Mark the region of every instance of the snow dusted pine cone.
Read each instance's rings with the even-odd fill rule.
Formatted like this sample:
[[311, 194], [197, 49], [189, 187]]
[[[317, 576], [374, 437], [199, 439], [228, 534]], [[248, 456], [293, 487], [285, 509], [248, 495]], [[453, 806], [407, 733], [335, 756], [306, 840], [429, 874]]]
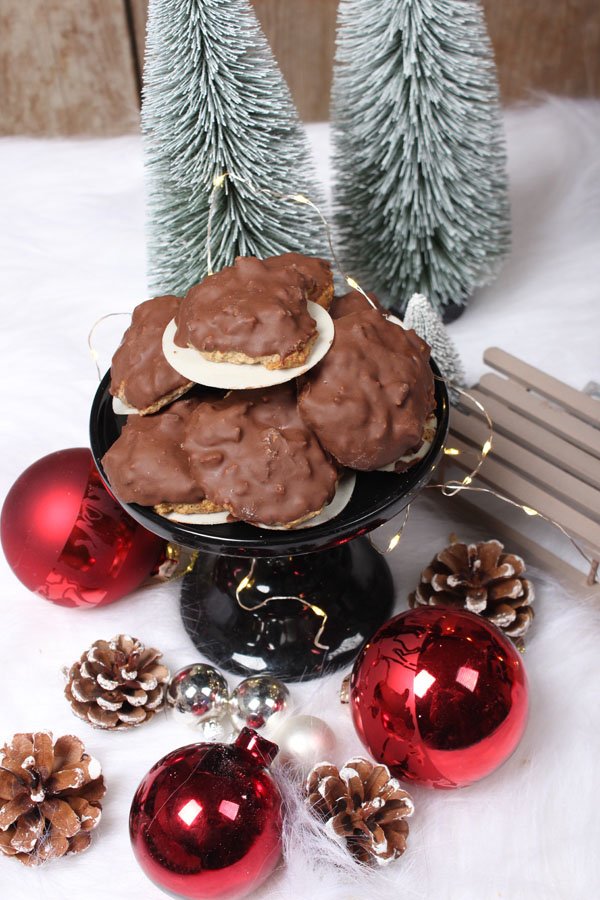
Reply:
[[80, 852], [88, 847], [91, 841], [91, 832], [98, 824], [101, 814], [101, 800], [105, 793], [105, 786], [99, 763], [85, 752], [82, 742], [76, 737], [69, 735], [58, 738], [54, 745], [50, 732], [16, 734], [0, 753], [0, 851], [28, 866], [38, 865], [67, 854]]
[[521, 650], [523, 645], [522, 639], [529, 628], [535, 613], [530, 605], [534, 599], [534, 590], [530, 581], [522, 577], [526, 567], [523, 560], [516, 555], [503, 553], [504, 546], [496, 540], [473, 544], [453, 543], [438, 554], [421, 574], [420, 583], [415, 592], [409, 595], [410, 606], [433, 606], [463, 608], [480, 615], [497, 625]]
[[391, 776], [387, 767], [362, 758], [356, 758], [348, 761], [341, 770], [327, 762], [316, 765], [309, 774], [306, 787], [308, 796], [307, 803], [316, 815], [324, 821], [327, 832], [338, 842], [344, 844], [355, 859], [363, 863], [387, 864], [400, 856], [404, 852], [409, 829], [405, 819], [413, 814], [414, 808], [413, 802], [408, 793], [401, 789], [399, 782]]
[[158, 662], [162, 654], [154, 648], [147, 648], [138, 640], [127, 635], [119, 635], [109, 642], [101, 640], [94, 642], [70, 668], [65, 694], [75, 714], [97, 728], [121, 730], [147, 722], [164, 704], [165, 692], [169, 677], [169, 670]]

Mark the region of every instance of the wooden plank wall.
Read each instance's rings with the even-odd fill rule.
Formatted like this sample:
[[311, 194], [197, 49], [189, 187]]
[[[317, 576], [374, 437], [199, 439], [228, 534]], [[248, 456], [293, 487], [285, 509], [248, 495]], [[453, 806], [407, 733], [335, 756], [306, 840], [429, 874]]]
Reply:
[[489, 30], [495, 52], [503, 101], [508, 103], [529, 98], [538, 92], [577, 97], [600, 97], [600, 0], [483, 0]]
[[130, 40], [123, 0], [0, 0], [0, 134], [67, 135], [82, 133], [101, 135], [117, 134], [135, 130], [138, 126], [139, 104]]
[[[0, 134], [103, 135], [133, 131], [138, 127], [140, 74], [142, 65], [147, 0], [0, 0]], [[581, 97], [600, 96], [600, 3], [596, 0], [483, 0], [497, 59], [502, 96], [505, 103], [528, 99], [539, 92]], [[327, 119], [334, 41], [337, 0], [254, 0], [254, 5], [292, 91], [302, 117], [307, 121]]]

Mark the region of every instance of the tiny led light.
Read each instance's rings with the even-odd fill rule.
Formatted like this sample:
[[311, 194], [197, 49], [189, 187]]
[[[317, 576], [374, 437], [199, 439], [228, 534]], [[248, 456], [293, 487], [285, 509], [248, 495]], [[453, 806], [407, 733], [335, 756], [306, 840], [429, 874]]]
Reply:
[[460, 450], [456, 448], [449, 447], [445, 447], [447, 448], [444, 448], [444, 454], [450, 456], [456, 456], [460, 455]]
[[401, 537], [401, 533], [396, 533], [390, 540], [388, 546], [388, 551], [386, 552], [391, 552], [397, 546], [400, 541]]
[[237, 590], [239, 592], [244, 590], [251, 585], [251, 578], [247, 575], [240, 580]]

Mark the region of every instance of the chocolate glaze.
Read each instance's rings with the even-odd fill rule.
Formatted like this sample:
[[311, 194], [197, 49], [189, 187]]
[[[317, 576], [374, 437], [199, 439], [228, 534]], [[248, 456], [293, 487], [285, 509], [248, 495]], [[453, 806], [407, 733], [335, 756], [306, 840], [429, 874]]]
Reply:
[[255, 257], [238, 257], [233, 266], [227, 267], [190, 289], [180, 306], [176, 317], [177, 331], [174, 340], [179, 347], [192, 346], [201, 351], [240, 352], [252, 358], [279, 355], [283, 359], [303, 348], [316, 333], [316, 324], [307, 310], [305, 289], [299, 285], [297, 278], [289, 278], [292, 270], [270, 266]]
[[168, 295], [147, 300], [134, 309], [132, 321], [112, 359], [110, 392], [114, 396], [120, 395], [121, 385], [128, 404], [138, 409], [146, 409], [161, 399], [189, 384], [189, 380], [177, 372], [169, 365], [162, 352], [162, 337], [167, 324], [176, 314], [180, 301], [178, 297]]
[[[350, 314], [373, 308], [360, 291], [354, 290], [342, 296], [335, 297], [332, 302], [329, 312], [331, 317], [335, 320]], [[382, 310], [383, 309], [378, 299], [374, 293], [369, 292], [368, 296], [376, 305], [377, 309]]]
[[142, 417], [135, 415], [129, 416], [120, 436], [101, 460], [112, 489], [122, 502], [134, 502], [142, 505], [153, 506], [162, 503], [196, 503], [204, 499], [204, 494], [192, 478], [187, 456], [181, 446], [184, 437], [185, 423], [199, 403], [198, 398], [177, 401], [155, 415]]
[[294, 384], [287, 383], [270, 389], [247, 391], [234, 391], [222, 400], [201, 403], [188, 420], [183, 446], [189, 457], [192, 474], [204, 491], [208, 500], [229, 509], [236, 518], [255, 523], [274, 524], [289, 524], [307, 517], [309, 513], [319, 511], [334, 496], [338, 475], [337, 468], [321, 448], [315, 436], [299, 417]]
[[333, 286], [333, 277], [331, 266], [327, 260], [321, 258], [308, 256], [292, 252], [287, 253], [265, 259], [265, 264], [272, 269], [286, 269], [290, 274], [294, 273], [299, 279], [300, 286], [306, 291], [307, 299], [317, 303], [323, 294], [332, 290]]
[[434, 407], [434, 390], [433, 377], [429, 364], [430, 348], [413, 330], [407, 331], [388, 321], [373, 308], [337, 319], [334, 342], [329, 352], [319, 364], [306, 375], [299, 397], [299, 407], [302, 418], [313, 428], [320, 442], [341, 464], [355, 469], [369, 471], [390, 463], [421, 445], [425, 421]]

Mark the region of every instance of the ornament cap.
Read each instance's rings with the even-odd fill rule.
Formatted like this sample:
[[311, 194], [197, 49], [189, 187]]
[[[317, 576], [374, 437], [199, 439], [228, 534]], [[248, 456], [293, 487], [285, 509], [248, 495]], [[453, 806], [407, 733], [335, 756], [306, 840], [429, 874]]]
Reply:
[[236, 739], [234, 745], [239, 748], [247, 751], [254, 760], [260, 765], [267, 768], [273, 762], [279, 751], [278, 745], [261, 736], [251, 728], [244, 727]]

